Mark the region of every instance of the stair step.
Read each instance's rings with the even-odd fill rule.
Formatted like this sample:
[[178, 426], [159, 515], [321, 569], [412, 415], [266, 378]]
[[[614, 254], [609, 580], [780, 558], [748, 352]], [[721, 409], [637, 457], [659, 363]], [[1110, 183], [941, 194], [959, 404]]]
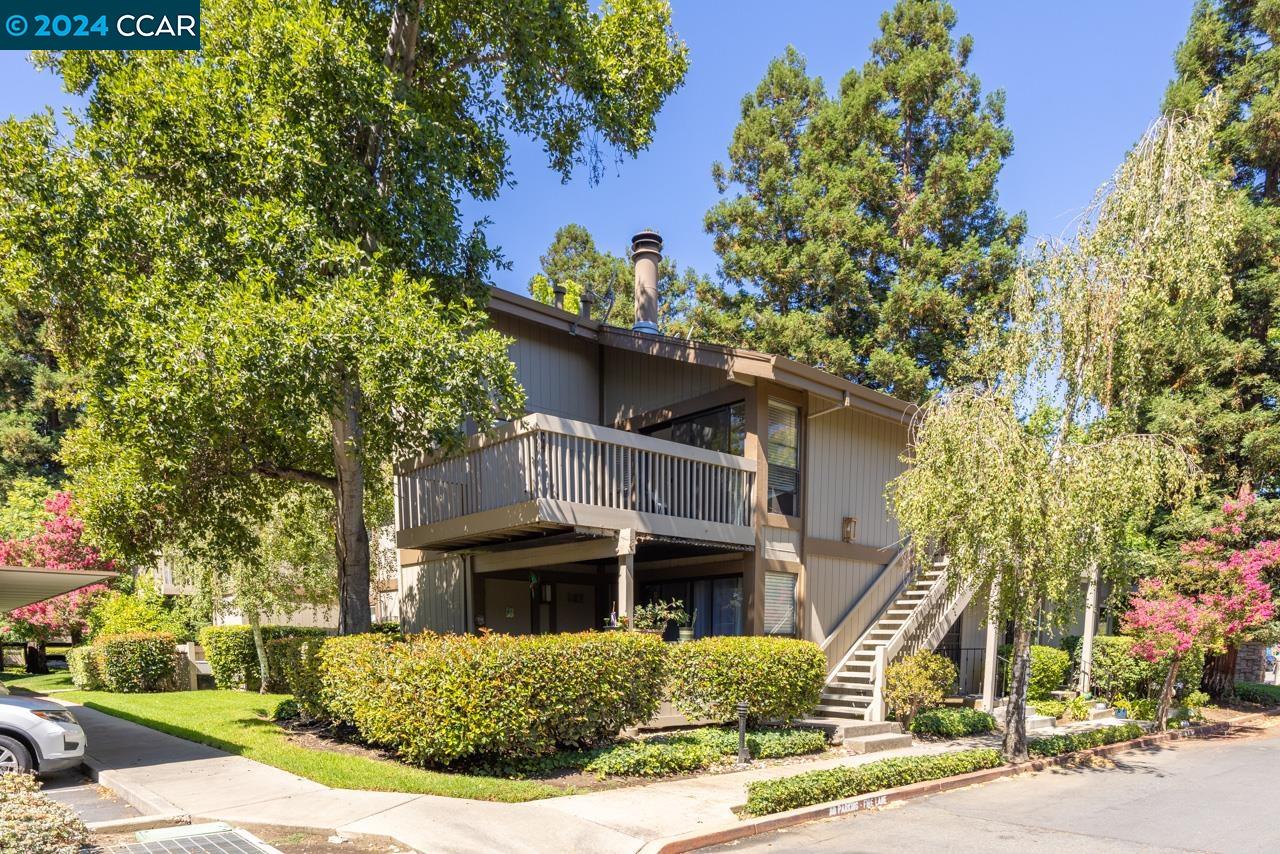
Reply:
[[839, 718], [810, 717], [798, 721], [798, 725], [812, 727], [821, 728], [831, 733], [831, 740], [839, 742], [849, 738], [887, 733], [901, 733], [901, 724], [894, 721], [872, 722]]
[[828, 718], [838, 720], [860, 722], [864, 720], [865, 716], [865, 712], [863, 709], [851, 707], [840, 707], [820, 706], [816, 708], [814, 713], [824, 718]]
[[904, 733], [885, 732], [883, 733], [846, 738], [844, 742], [845, 748], [854, 753], [863, 754], [910, 747], [913, 742], [912, 736]]
[[842, 685], [832, 684], [825, 687], [820, 696], [825, 701], [861, 698], [868, 697], [874, 693], [873, 685]]

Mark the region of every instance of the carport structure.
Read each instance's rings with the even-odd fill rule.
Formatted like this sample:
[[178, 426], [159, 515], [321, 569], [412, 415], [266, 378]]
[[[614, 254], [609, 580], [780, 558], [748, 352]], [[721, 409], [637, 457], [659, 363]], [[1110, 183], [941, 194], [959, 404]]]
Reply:
[[[11, 611], [114, 578], [118, 573], [102, 571], [78, 571], [56, 570], [41, 568], [0, 566], [0, 615], [7, 614]], [[3, 669], [3, 655], [0, 647], [0, 669]]]

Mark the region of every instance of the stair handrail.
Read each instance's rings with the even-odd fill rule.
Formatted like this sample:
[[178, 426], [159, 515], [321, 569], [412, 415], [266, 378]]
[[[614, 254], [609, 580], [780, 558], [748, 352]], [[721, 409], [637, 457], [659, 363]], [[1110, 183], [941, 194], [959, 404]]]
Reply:
[[[854, 640], [841, 657], [829, 670], [825, 681], [828, 685], [843, 668], [853, 654], [862, 644], [917, 576], [914, 571], [907, 574], [886, 600], [884, 604], [869, 623], [863, 633]], [[824, 654], [854, 615], [861, 600], [860, 596], [850, 606], [833, 631], [826, 636], [820, 646]], [[911, 556], [909, 540], [882, 570], [870, 586], [886, 574], [892, 572], [904, 560]]]
[[[885, 650], [886, 664], [892, 663], [896, 658], [919, 623], [926, 618], [942, 612], [944, 616], [951, 612], [962, 599], [966, 604], [973, 591], [971, 587], [958, 584], [953, 585], [947, 575], [948, 558], [933, 562], [934, 567], [942, 569], [943, 573], [936, 579], [926, 594], [895, 632], [884, 646]], [[943, 626], [944, 635], [947, 627]], [[908, 652], [918, 651], [913, 649]]]

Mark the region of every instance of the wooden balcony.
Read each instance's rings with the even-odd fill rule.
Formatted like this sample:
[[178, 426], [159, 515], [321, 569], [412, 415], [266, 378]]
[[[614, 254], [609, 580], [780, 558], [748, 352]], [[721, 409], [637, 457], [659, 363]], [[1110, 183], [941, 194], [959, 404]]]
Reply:
[[472, 436], [463, 452], [445, 459], [428, 458], [401, 464], [396, 475], [396, 521], [399, 548], [448, 550], [584, 528], [622, 530], [740, 546], [753, 544], [752, 501], [756, 463], [750, 459], [543, 414], [532, 414], [486, 435]]

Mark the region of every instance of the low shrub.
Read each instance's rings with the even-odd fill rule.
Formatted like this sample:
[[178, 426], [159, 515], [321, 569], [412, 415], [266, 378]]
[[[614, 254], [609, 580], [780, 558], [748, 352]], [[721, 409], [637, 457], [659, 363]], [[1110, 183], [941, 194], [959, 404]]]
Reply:
[[72, 682], [77, 689], [93, 691], [102, 690], [104, 686], [98, 664], [96, 651], [92, 646], [84, 645], [72, 649], [67, 652], [66, 657], [68, 668]]
[[673, 742], [649, 740], [624, 744], [600, 752], [584, 766], [584, 770], [602, 778], [608, 776], [661, 776], [703, 769], [720, 761], [722, 754], [715, 746], [693, 740]]
[[1050, 757], [1142, 737], [1144, 730], [1137, 723], [1118, 724], [1069, 734], [1048, 736], [1028, 740], [1028, 752], [1033, 757]]
[[273, 709], [271, 717], [276, 721], [286, 721], [296, 719], [300, 717], [299, 707], [296, 701], [290, 698], [286, 698], [278, 702]]
[[54, 800], [40, 791], [40, 786], [35, 777], [24, 773], [0, 774], [0, 854], [77, 854], [89, 841], [88, 831], [72, 808]]
[[[827, 747], [826, 735], [821, 730], [801, 728], [771, 727], [748, 730], [745, 742], [752, 758], [761, 759], [777, 758], [823, 752]], [[705, 727], [673, 733], [653, 736], [648, 741], [655, 743], [696, 743], [711, 746], [722, 756], [736, 756], [738, 748], [738, 731], [732, 728], [720, 727]]]
[[1198, 717], [1202, 709], [1211, 703], [1211, 696], [1205, 692], [1199, 690], [1195, 690], [1188, 693], [1183, 699], [1183, 705], [1190, 711], [1192, 715]]
[[283, 682], [288, 692], [292, 694], [297, 704], [300, 717], [316, 719], [325, 717], [321, 696], [321, 685], [318, 653], [325, 640], [320, 638], [293, 638], [276, 638], [270, 643], [274, 646], [278, 670], [278, 680]]
[[[1027, 700], [1050, 700], [1052, 692], [1062, 688], [1072, 667], [1072, 659], [1065, 650], [1054, 647], [1037, 645], [1032, 645], [1029, 650], [1030, 658]], [[1012, 646], [1007, 644], [999, 647], [999, 655], [1006, 660], [1005, 673], [1006, 685], [1012, 685], [1012, 667], [1013, 661]]]
[[1158, 709], [1158, 704], [1156, 700], [1147, 698], [1140, 698], [1130, 701], [1129, 708], [1129, 716], [1136, 720], [1144, 720], [1149, 721], [1155, 719]]
[[[1094, 637], [1091, 670], [1091, 687], [1094, 694], [1105, 698], [1150, 696], [1154, 687], [1158, 687], [1164, 673], [1159, 663], [1147, 661], [1132, 654], [1133, 637], [1100, 635]], [[1078, 672], [1080, 665], [1080, 647], [1072, 651], [1073, 668]]]
[[812, 642], [788, 638], [760, 636], [721, 636], [674, 645], [670, 654], [670, 688], [672, 702], [680, 712], [691, 719], [729, 721], [737, 718], [736, 705], [744, 700], [748, 705], [750, 721], [785, 720], [805, 714], [817, 706], [826, 675], [826, 659], [820, 648]]
[[916, 715], [911, 722], [910, 731], [916, 735], [952, 738], [989, 732], [996, 728], [996, 719], [988, 713], [965, 707], [929, 709]]
[[947, 657], [922, 649], [887, 666], [885, 677], [884, 699], [891, 712], [909, 729], [915, 716], [920, 710], [939, 705], [958, 676], [956, 667]]
[[1082, 721], [1090, 719], [1091, 706], [1088, 700], [1081, 696], [1078, 696], [1068, 701], [1064, 704], [1064, 711], [1062, 717], [1072, 721]]
[[1234, 687], [1237, 698], [1243, 701], [1265, 705], [1280, 705], [1280, 686], [1268, 684], [1243, 682], [1237, 683]]
[[[208, 626], [200, 631], [200, 643], [209, 662], [214, 680], [219, 688], [257, 691], [260, 687], [260, 668], [251, 627], [246, 625]], [[274, 648], [280, 654], [279, 648], [271, 646], [273, 640], [292, 637], [321, 638], [326, 636], [325, 629], [282, 626], [262, 626], [263, 641], [268, 653], [268, 666], [273, 672], [267, 687], [271, 691], [280, 691], [286, 688], [285, 682], [278, 678], [271, 656]]]
[[1030, 706], [1036, 714], [1054, 718], [1055, 720], [1063, 717], [1066, 711], [1066, 702], [1061, 700], [1036, 700], [1028, 702]]
[[93, 648], [102, 686], [105, 690], [120, 693], [156, 692], [175, 690], [177, 655], [174, 636], [166, 633], [137, 632], [128, 634], [98, 637]]
[[748, 783], [745, 811], [755, 817], [796, 808], [883, 790], [918, 782], [942, 778], [984, 769], [999, 767], [1004, 762], [997, 749], [979, 749], [927, 756], [894, 757], [857, 766], [847, 766], [808, 772], [789, 777]]
[[328, 716], [355, 726], [365, 740], [394, 749], [404, 760], [423, 765], [449, 765], [457, 762], [540, 756], [560, 747], [588, 747], [614, 738], [621, 729], [646, 721], [657, 712], [665, 676], [666, 645], [655, 636], [633, 632], [527, 635], [419, 635], [402, 642], [375, 634], [328, 639], [320, 650], [321, 702]]

